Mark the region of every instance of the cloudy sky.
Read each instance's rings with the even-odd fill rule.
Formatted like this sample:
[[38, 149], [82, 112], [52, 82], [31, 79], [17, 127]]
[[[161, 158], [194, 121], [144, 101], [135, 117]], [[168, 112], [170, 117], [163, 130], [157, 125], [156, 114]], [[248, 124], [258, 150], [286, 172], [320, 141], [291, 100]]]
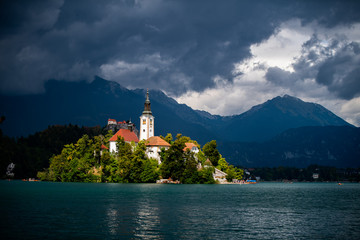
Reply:
[[92, 80], [95, 75], [118, 82], [124, 87], [160, 89], [179, 101], [197, 109], [202, 109], [214, 114], [227, 115], [239, 114], [258, 104], [279, 95], [287, 94], [321, 104], [353, 124], [360, 125], [360, 1], [271, 0], [228, 1], [122, 0], [106, 1], [89, 0], [19, 1], [0, 1], [0, 94], [36, 94], [44, 92], [44, 83], [49, 79], [69, 81]]

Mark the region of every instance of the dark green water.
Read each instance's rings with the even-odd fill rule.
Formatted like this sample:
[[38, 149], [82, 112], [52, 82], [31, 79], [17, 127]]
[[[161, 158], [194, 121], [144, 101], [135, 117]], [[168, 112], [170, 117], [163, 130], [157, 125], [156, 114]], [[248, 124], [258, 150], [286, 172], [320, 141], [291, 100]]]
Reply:
[[0, 181], [1, 225], [1, 239], [135, 239], [139, 238], [152, 239], [360, 239], [360, 184], [347, 183], [341, 186], [334, 183], [261, 183], [254, 185], [167, 185], [145, 184], [103, 184]]

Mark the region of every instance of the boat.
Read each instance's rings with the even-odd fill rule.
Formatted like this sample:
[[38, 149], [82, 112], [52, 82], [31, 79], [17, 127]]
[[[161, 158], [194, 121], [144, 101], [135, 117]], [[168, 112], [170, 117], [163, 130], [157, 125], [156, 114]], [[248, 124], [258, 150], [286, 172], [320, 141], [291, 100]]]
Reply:
[[250, 179], [246, 180], [247, 181], [243, 184], [255, 184], [258, 182], [255, 180], [248, 180]]

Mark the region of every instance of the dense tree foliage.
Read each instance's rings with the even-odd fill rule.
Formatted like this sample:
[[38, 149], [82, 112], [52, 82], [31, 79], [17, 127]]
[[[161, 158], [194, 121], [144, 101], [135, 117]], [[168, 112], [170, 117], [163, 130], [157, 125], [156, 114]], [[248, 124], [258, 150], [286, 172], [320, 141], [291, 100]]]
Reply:
[[177, 139], [171, 146], [167, 151], [163, 152], [161, 156], [162, 160], [161, 169], [160, 167], [161, 175], [164, 178], [171, 178], [175, 180], [179, 180], [182, 179], [182, 175], [185, 169], [185, 161], [182, 148], [183, 149], [186, 145], [182, 143]]
[[208, 143], [206, 143], [203, 147], [203, 151], [204, 153], [208, 158], [211, 162], [213, 166], [217, 166], [220, 158], [220, 154], [217, 148], [217, 144], [215, 140], [213, 140]]
[[160, 139], [161, 138], [170, 144], [172, 143], [173, 139], [172, 135], [173, 134], [169, 133], [164, 137], [160, 135]]
[[52, 155], [60, 154], [65, 145], [75, 142], [85, 134], [91, 137], [98, 135], [102, 132], [101, 127], [80, 127], [71, 124], [69, 125], [58, 125], [50, 126], [45, 130], [26, 137], [22, 137], [18, 139], [10, 138], [2, 134], [0, 129], [0, 177], [6, 178], [6, 167], [11, 163], [15, 163], [14, 178], [19, 179], [24, 178], [35, 177], [38, 171], [49, 167], [49, 160]]
[[145, 155], [145, 144], [142, 140], [137, 146], [126, 143], [122, 137], [118, 138], [117, 143], [118, 153], [111, 154], [106, 150], [100, 148], [104, 144], [108, 145], [108, 138], [101, 136], [97, 136], [91, 139], [86, 134], [75, 144], [66, 145], [60, 154], [52, 157], [50, 160], [50, 167], [46, 171], [38, 173], [38, 177], [43, 180], [57, 181], [94, 182], [117, 182], [126, 183], [155, 182], [159, 176], [158, 162], [153, 159], [148, 159]]
[[162, 152], [162, 163], [160, 167], [161, 177], [164, 178], [170, 178], [174, 180], [178, 180], [183, 183], [191, 184], [196, 183], [215, 183], [213, 176], [214, 169], [212, 166], [206, 167], [202, 167], [203, 163], [205, 162], [204, 158], [205, 158], [204, 154], [201, 152], [195, 155], [194, 153], [189, 150], [184, 151], [185, 143], [190, 142], [194, 143], [199, 146], [196, 141], [192, 140], [188, 137], [178, 134], [175, 141], [173, 141], [171, 147], [166, 151]]
[[[190, 142], [194, 143], [199, 146], [196, 141], [192, 140], [188, 137], [178, 134], [174, 142], [172, 136], [168, 134], [166, 138], [172, 144], [168, 150], [163, 149], [161, 153], [161, 163], [160, 167], [157, 160], [147, 158], [145, 141], [140, 141], [137, 145], [125, 142], [123, 138], [119, 137], [116, 144], [118, 151], [115, 153], [110, 153], [106, 150], [101, 148], [102, 145], [108, 146], [108, 141], [112, 134], [109, 133], [105, 136], [101, 135], [90, 138], [87, 134], [83, 136], [74, 144], [69, 144], [65, 145], [60, 154], [51, 157], [49, 168], [38, 173], [38, 177], [43, 180], [56, 181], [103, 182], [140, 183], [154, 182], [160, 178], [179, 180], [180, 182], [189, 184], [196, 183], [215, 183], [213, 176], [214, 168], [211, 164], [209, 165], [205, 164], [207, 157], [202, 151], [196, 154], [188, 149], [184, 152], [185, 143]], [[238, 174], [233, 166], [229, 166], [227, 162], [219, 155], [220, 159], [216, 160], [222, 164], [216, 167], [223, 170], [230, 175], [232, 179], [236, 177], [243, 177]]]
[[[48, 129], [25, 138], [15, 139], [4, 136], [0, 129], [0, 158], [1, 178], [8, 178], [7, 169], [10, 163], [15, 163], [14, 178], [32, 178], [36, 176], [41, 180], [69, 182], [104, 182], [143, 183], [154, 182], [160, 178], [169, 178], [186, 183], [214, 183], [213, 174], [215, 167], [224, 171], [233, 178], [242, 176], [236, 173], [234, 166], [229, 166], [216, 149], [216, 142], [212, 141], [205, 146], [205, 152], [201, 151], [196, 154], [188, 150], [184, 151], [185, 143], [192, 142], [200, 148], [198, 143], [186, 136], [178, 134], [174, 140], [171, 134], [167, 134], [163, 139], [171, 144], [170, 149], [161, 151], [161, 166], [157, 160], [147, 158], [145, 141], [141, 141], [137, 145], [126, 143], [122, 137], [117, 140], [117, 153], [111, 153], [101, 146], [109, 146], [109, 139], [114, 135], [111, 131], [103, 132], [100, 127], [87, 128], [71, 125], [59, 126], [48, 126]], [[211, 159], [215, 163], [219, 163], [219, 166], [215, 164], [205, 165], [206, 159]]]

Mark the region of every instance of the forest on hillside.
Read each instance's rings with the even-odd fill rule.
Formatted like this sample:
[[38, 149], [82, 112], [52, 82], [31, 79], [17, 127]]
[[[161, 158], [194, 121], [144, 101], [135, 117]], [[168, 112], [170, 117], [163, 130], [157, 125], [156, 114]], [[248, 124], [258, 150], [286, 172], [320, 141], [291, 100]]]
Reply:
[[46, 130], [41, 131], [27, 137], [13, 138], [4, 135], [0, 128], [0, 177], [4, 179], [6, 177], [7, 168], [10, 163], [14, 163], [15, 167], [13, 172], [15, 179], [33, 178], [36, 177], [37, 172], [49, 167], [49, 159], [54, 155], [60, 154], [65, 144], [74, 143], [85, 134], [91, 137], [101, 134], [102, 130], [100, 126], [92, 127], [81, 127], [69, 124], [70, 125], [59, 125], [49, 126]]

